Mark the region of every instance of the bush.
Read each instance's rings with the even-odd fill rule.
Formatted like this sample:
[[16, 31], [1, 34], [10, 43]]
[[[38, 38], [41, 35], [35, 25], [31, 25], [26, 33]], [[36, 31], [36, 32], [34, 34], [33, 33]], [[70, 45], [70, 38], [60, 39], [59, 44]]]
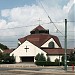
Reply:
[[59, 58], [58, 60], [56, 57], [55, 62], [59, 63]]
[[50, 57], [47, 57], [47, 62], [51, 62]]
[[73, 63], [75, 66], [75, 61], [70, 61], [72, 62], [67, 62], [68, 67], [69, 66], [72, 66]]
[[[43, 61], [39, 61], [34, 63], [39, 66], [59, 66], [59, 63], [57, 62], [49, 62], [45, 61], [47, 62]], [[60, 64], [61, 65], [62, 65], [61, 61]]]
[[0, 57], [1, 61], [0, 59], [0, 63], [7, 64], [11, 64], [15, 63], [15, 61], [14, 56], [10, 56], [9, 54], [2, 54], [2, 57]]
[[38, 53], [35, 58], [35, 59], [37, 62], [40, 61], [46, 61], [46, 59], [44, 55], [44, 54], [41, 53], [41, 54]]

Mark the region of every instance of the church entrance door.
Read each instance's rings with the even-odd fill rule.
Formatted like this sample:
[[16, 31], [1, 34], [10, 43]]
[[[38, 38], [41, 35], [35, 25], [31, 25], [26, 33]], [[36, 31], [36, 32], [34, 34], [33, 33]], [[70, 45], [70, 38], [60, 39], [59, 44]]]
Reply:
[[34, 57], [21, 57], [21, 61], [24, 62], [34, 62]]

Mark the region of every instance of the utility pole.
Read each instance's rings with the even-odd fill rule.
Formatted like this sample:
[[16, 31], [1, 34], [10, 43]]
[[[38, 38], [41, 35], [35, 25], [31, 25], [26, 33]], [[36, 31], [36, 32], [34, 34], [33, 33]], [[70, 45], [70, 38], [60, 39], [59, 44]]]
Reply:
[[65, 71], [67, 71], [67, 19], [65, 19], [65, 62], [64, 60], [65, 67]]

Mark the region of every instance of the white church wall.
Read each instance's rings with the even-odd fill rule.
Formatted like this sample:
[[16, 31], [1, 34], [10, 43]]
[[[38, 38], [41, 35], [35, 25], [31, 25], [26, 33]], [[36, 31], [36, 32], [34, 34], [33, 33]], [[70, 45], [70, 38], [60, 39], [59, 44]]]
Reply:
[[[16, 57], [16, 62], [21, 62], [20, 57], [25, 57], [34, 56], [34, 57], [39, 53], [43, 53], [46, 58], [46, 52], [45, 52], [39, 48], [28, 41], [26, 41], [22, 44], [10, 54], [10, 56], [13, 55]], [[27, 45], [27, 48], [30, 48], [26, 50], [28, 51], [26, 51], [25, 47], [26, 48]], [[35, 59], [34, 60], [35, 62]]]
[[48, 47], [48, 45], [52, 40], [54, 42], [55, 48], [59, 48], [59, 47], [56, 42], [55, 42], [53, 38], [50, 39], [40, 47]]
[[51, 55], [49, 56], [51, 61], [51, 62], [55, 62], [56, 59], [60, 59], [60, 63], [61, 62], [62, 56], [59, 57], [58, 55]]
[[15, 62], [20, 62], [21, 61], [19, 56], [15, 56]]

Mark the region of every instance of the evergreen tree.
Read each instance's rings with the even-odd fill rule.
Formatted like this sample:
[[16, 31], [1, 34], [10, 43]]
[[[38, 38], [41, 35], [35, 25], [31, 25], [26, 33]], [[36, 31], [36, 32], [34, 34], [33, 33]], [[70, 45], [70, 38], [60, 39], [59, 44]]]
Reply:
[[42, 52], [39, 58], [39, 61], [46, 61], [46, 59], [43, 53]]
[[10, 49], [8, 47], [0, 43], [0, 49], [5, 50], [6, 49]]
[[69, 57], [69, 61], [75, 61], [75, 52], [71, 52], [70, 56]]
[[39, 53], [38, 53], [35, 58], [36, 61], [39, 61], [40, 55]]
[[43, 53], [40, 54], [38, 53], [35, 58], [36, 61], [46, 61], [46, 59]]
[[47, 57], [47, 62], [51, 62], [51, 61], [49, 57]]

